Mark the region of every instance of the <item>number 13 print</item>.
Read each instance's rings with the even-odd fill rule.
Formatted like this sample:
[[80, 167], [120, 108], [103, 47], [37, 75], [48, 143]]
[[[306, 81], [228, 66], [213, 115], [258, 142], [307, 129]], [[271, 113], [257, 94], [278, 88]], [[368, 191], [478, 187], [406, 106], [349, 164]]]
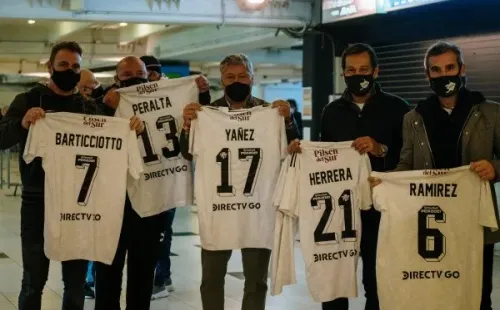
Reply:
[[[156, 130], [161, 131], [168, 131], [165, 135], [167, 146], [163, 147], [161, 148], [163, 157], [167, 159], [173, 158], [178, 156], [180, 152], [180, 146], [179, 139], [177, 135], [177, 125], [176, 121], [174, 117], [170, 115], [166, 115], [158, 118], [155, 123]], [[152, 143], [151, 138], [151, 129], [148, 123], [144, 122], [145, 127], [144, 131], [140, 135], [144, 146], [145, 156], [143, 156], [143, 160], [146, 165], [156, 164], [161, 161], [160, 156], [156, 152]], [[171, 148], [167, 147], [171, 144], [172, 146]]]

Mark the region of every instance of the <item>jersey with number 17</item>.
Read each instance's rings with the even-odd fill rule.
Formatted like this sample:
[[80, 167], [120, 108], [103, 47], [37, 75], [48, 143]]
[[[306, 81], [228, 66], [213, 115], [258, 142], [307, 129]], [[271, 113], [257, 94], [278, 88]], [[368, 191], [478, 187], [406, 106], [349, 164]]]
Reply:
[[286, 157], [287, 141], [284, 121], [276, 109], [269, 107], [256, 107], [251, 109], [235, 110], [230, 111], [226, 108], [203, 107], [191, 127], [190, 138], [190, 152], [195, 156], [196, 164], [195, 186], [202, 248], [209, 250], [220, 250], [250, 248], [272, 248], [275, 217], [275, 210], [272, 206], [273, 191], [280, 171], [280, 163], [282, 158]]
[[157, 81], [124, 88], [118, 90], [121, 96], [121, 102], [116, 112], [116, 116], [127, 118], [137, 115], [145, 122], [145, 129], [140, 136], [140, 141], [139, 145], [143, 155], [144, 173], [139, 182], [129, 181], [128, 192], [133, 208], [142, 217], [155, 215], [172, 208], [185, 206], [192, 204], [192, 191], [193, 193], [191, 163], [184, 159], [180, 152], [179, 136], [180, 132], [179, 128], [182, 123], [182, 112], [185, 105], [198, 100], [198, 91], [194, 76], [189, 77]]
[[142, 165], [135, 131], [130, 129], [128, 120], [111, 117], [63, 113], [47, 113], [46, 117], [31, 125], [23, 157], [28, 164], [36, 157], [42, 158], [42, 164], [45, 174], [45, 207], [44, 246], [47, 257], [53, 260], [60, 261], [82, 259], [112, 264], [118, 244], [123, 218], [127, 179], [127, 174], [138, 180], [142, 172]]

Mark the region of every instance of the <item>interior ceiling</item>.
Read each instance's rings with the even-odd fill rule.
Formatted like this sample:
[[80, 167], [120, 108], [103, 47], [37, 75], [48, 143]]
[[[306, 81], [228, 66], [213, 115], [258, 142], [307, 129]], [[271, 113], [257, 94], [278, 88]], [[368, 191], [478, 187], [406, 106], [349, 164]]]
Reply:
[[3, 82], [20, 82], [19, 73], [31, 75], [30, 80], [46, 71], [45, 63], [48, 59], [51, 46], [57, 41], [72, 40], [79, 42], [84, 50], [83, 67], [96, 68], [115, 65], [118, 60], [129, 55], [154, 55], [163, 60], [180, 60], [192, 62], [195, 70], [205, 73], [212, 79], [219, 79], [218, 67], [212, 66], [228, 54], [242, 52], [248, 54], [253, 61], [256, 69], [257, 80], [272, 81], [283, 79], [297, 79], [301, 77], [301, 66], [302, 58], [300, 49], [301, 41], [282, 34], [276, 35], [276, 29], [204, 25], [183, 25], [133, 24], [84, 22], [40, 20], [30, 24], [27, 19], [0, 19], [0, 72], [4, 77]]

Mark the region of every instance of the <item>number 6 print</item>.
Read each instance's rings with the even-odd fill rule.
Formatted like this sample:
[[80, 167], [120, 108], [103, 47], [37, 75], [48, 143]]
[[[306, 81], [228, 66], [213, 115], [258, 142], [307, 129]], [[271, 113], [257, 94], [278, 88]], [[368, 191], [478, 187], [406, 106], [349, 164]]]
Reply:
[[438, 262], [442, 260], [446, 254], [446, 238], [439, 229], [429, 228], [432, 219], [437, 223], [446, 223], [446, 213], [438, 206], [424, 206], [419, 210], [418, 219], [418, 254], [428, 262]]

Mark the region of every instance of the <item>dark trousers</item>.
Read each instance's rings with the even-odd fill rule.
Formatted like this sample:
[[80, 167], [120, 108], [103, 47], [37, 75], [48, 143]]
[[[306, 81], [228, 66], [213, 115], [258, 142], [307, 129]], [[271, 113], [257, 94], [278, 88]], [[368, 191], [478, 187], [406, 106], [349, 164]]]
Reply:
[[[271, 253], [269, 249], [260, 249], [248, 248], [242, 250], [243, 271], [245, 276], [244, 293], [242, 305], [242, 310], [264, 310], [267, 290], [267, 282], [268, 270]], [[200, 288], [202, 300], [203, 310], [224, 310], [224, 292], [225, 276], [227, 272], [227, 265], [232, 253], [232, 250], [218, 251], [210, 251], [202, 249], [202, 283]]]
[[[366, 211], [361, 211], [362, 235], [360, 245], [361, 256], [363, 263], [363, 270], [362, 279], [364, 287], [366, 300], [365, 310], [379, 310], [379, 303], [377, 291], [376, 272], [376, 262], [378, 234], [381, 214], [373, 208]], [[321, 308], [324, 310], [347, 310], [349, 307], [347, 298], [340, 298], [332, 301], [323, 303]]]
[[483, 274], [482, 297], [480, 310], [492, 310], [492, 302], [491, 297], [493, 286], [493, 272], [494, 250], [494, 244], [489, 244], [484, 246], [483, 261]]
[[[23, 275], [21, 291], [19, 296], [18, 307], [21, 310], [40, 310], [43, 290], [47, 280], [48, 276], [50, 262], [44, 252], [44, 205], [43, 198], [23, 200], [21, 210], [21, 235], [23, 267]], [[62, 310], [82, 310], [84, 307], [84, 290], [87, 262], [82, 260], [74, 260], [62, 263], [62, 274], [64, 285], [64, 292], [62, 306]]]
[[117, 251], [111, 266], [100, 263], [96, 263], [96, 278], [95, 289], [96, 295], [95, 310], [120, 310], [120, 304], [121, 290], [125, 258], [128, 252], [127, 271], [127, 275], [126, 310], [149, 310], [152, 292], [155, 265], [157, 261], [164, 227], [164, 213], [159, 215], [142, 218], [133, 210], [129, 199], [127, 198], [125, 205], [125, 210], [122, 228]]
[[176, 209], [173, 209], [166, 212], [165, 213], [166, 228], [165, 228], [163, 241], [161, 246], [160, 255], [156, 268], [154, 284], [155, 286], [170, 285], [171, 283], [171, 261], [170, 257], [173, 232], [173, 228], [172, 227]]

